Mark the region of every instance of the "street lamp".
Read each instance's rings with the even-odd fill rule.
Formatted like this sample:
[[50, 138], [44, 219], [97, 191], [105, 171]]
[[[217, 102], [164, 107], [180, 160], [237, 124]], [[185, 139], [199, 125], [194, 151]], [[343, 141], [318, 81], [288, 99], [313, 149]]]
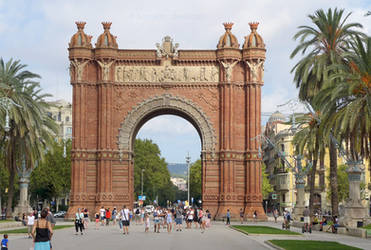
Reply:
[[9, 116], [9, 112], [11, 105], [17, 106], [18, 107], [22, 107], [16, 103], [11, 99], [7, 97], [3, 97], [1, 98], [0, 99], [0, 106], [1, 106], [5, 109], [6, 113], [5, 120], [5, 124], [4, 128], [5, 132], [9, 132], [10, 131]]
[[141, 169], [141, 196], [143, 196], [143, 173], [145, 170], [146, 169]]
[[187, 190], [188, 192], [188, 205], [190, 205], [190, 159], [191, 159], [189, 155], [189, 151], [188, 154], [185, 159], [186, 159], [187, 167], [187, 174], [188, 182], [187, 180], [188, 184]]

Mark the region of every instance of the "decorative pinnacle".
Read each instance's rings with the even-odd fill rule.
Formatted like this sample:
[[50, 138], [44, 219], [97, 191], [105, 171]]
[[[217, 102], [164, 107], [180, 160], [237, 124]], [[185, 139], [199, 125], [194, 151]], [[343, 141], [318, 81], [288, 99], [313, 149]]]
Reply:
[[251, 31], [256, 31], [258, 27], [259, 23], [260, 22], [252, 22], [250, 23], [249, 23]]
[[87, 22], [80, 21], [76, 21], [75, 23], [77, 26], [78, 30], [83, 30], [86, 23]]
[[232, 22], [227, 22], [223, 23], [224, 26], [226, 31], [228, 31], [232, 29], [232, 26], [235, 24]]
[[112, 22], [102, 22], [102, 23], [104, 30], [109, 30], [111, 26]]

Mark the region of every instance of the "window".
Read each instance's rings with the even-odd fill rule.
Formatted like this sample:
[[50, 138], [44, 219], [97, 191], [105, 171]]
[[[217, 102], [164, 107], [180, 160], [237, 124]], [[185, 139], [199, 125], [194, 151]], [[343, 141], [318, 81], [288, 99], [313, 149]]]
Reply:
[[51, 112], [47, 112], [47, 116], [51, 118], [52, 118], [52, 113]]
[[59, 121], [63, 120], [61, 118], [61, 112], [59, 112], [58, 115], [58, 121]]
[[67, 134], [72, 134], [72, 127], [67, 127]]
[[68, 122], [69, 122], [69, 116], [66, 116], [65, 121]]

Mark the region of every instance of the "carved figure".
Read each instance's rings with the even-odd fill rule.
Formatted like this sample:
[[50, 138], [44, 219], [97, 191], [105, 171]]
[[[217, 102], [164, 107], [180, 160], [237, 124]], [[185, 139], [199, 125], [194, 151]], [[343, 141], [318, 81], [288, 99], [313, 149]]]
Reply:
[[[250, 78], [252, 82], [258, 82], [258, 71], [260, 67], [261, 67], [264, 62], [263, 60], [258, 59], [258, 61], [256, 62], [252, 61], [251, 63], [248, 61], [246, 61], [250, 69]], [[264, 72], [264, 69], [263, 70]]]
[[233, 67], [239, 62], [237, 61], [236, 61], [232, 63], [226, 63], [222, 61], [221, 62], [221, 63], [223, 66], [225, 70], [226, 74], [226, 78], [227, 82], [230, 82], [231, 80], [232, 73]]
[[105, 62], [97, 61], [100, 66], [102, 70], [103, 80], [108, 80], [109, 76], [110, 68], [114, 61], [109, 62]]
[[[71, 61], [71, 65], [73, 65], [75, 69], [75, 80], [76, 78], [79, 82], [80, 81], [82, 80], [83, 70], [85, 66], [89, 61], [81, 62], [80, 63], [77, 59], [73, 59], [75, 60]], [[71, 70], [70, 73], [72, 76]]]

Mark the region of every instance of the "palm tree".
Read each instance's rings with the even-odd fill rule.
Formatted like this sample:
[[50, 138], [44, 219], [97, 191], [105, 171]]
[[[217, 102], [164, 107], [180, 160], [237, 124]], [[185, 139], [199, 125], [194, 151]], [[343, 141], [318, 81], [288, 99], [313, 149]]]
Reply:
[[[41, 77], [24, 69], [26, 65], [21, 64], [19, 60], [14, 61], [11, 59], [6, 63], [0, 58], [0, 97], [5, 97], [10, 99], [19, 106], [12, 105], [9, 110], [10, 124], [10, 128], [9, 132], [3, 132], [2, 137], [3, 150], [5, 154], [5, 163], [9, 172], [9, 182], [7, 208], [7, 217], [11, 217], [12, 206], [14, 193], [14, 186], [15, 178], [18, 168], [24, 159], [28, 168], [33, 168], [36, 161], [41, 161], [46, 150], [53, 140], [53, 136], [57, 131], [57, 127], [55, 123], [51, 118], [47, 116], [47, 108], [50, 106], [45, 102], [45, 98], [51, 96], [47, 94], [41, 94], [40, 84], [34, 80]], [[5, 123], [1, 120], [1, 126]], [[2, 109], [0, 112], [5, 113]]]
[[[308, 101], [318, 112], [318, 107], [315, 106], [313, 99], [318, 93], [333, 72], [328, 70], [328, 67], [333, 64], [342, 62], [342, 53], [348, 49], [351, 36], [363, 34], [353, 29], [363, 27], [358, 23], [346, 23], [350, 13], [343, 18], [344, 10], [332, 9], [330, 8], [327, 13], [323, 10], [317, 10], [314, 15], [308, 15], [315, 27], [307, 26], [299, 26], [299, 30], [294, 37], [295, 40], [300, 39], [299, 44], [294, 50], [290, 56], [292, 58], [296, 56], [300, 51], [303, 57], [293, 68], [291, 72], [294, 72], [294, 81], [299, 91], [299, 100]], [[330, 175], [335, 177], [330, 179], [332, 192], [331, 201], [333, 214], [338, 216], [337, 180], [337, 162], [335, 144], [334, 146], [328, 138], [330, 150]], [[324, 139], [318, 137], [317, 140], [320, 141]]]
[[[343, 54], [344, 58], [344, 63], [334, 65], [330, 68], [336, 68], [338, 73], [332, 75], [326, 85], [314, 100], [321, 106], [324, 113], [330, 114], [331, 126], [336, 134], [341, 134], [342, 138], [345, 142], [347, 151], [353, 160], [359, 160], [365, 158], [371, 159], [371, 36], [364, 39], [356, 36], [350, 45], [351, 49], [347, 52]], [[371, 172], [371, 164], [369, 160], [369, 169]], [[332, 84], [335, 80], [336, 84]]]

